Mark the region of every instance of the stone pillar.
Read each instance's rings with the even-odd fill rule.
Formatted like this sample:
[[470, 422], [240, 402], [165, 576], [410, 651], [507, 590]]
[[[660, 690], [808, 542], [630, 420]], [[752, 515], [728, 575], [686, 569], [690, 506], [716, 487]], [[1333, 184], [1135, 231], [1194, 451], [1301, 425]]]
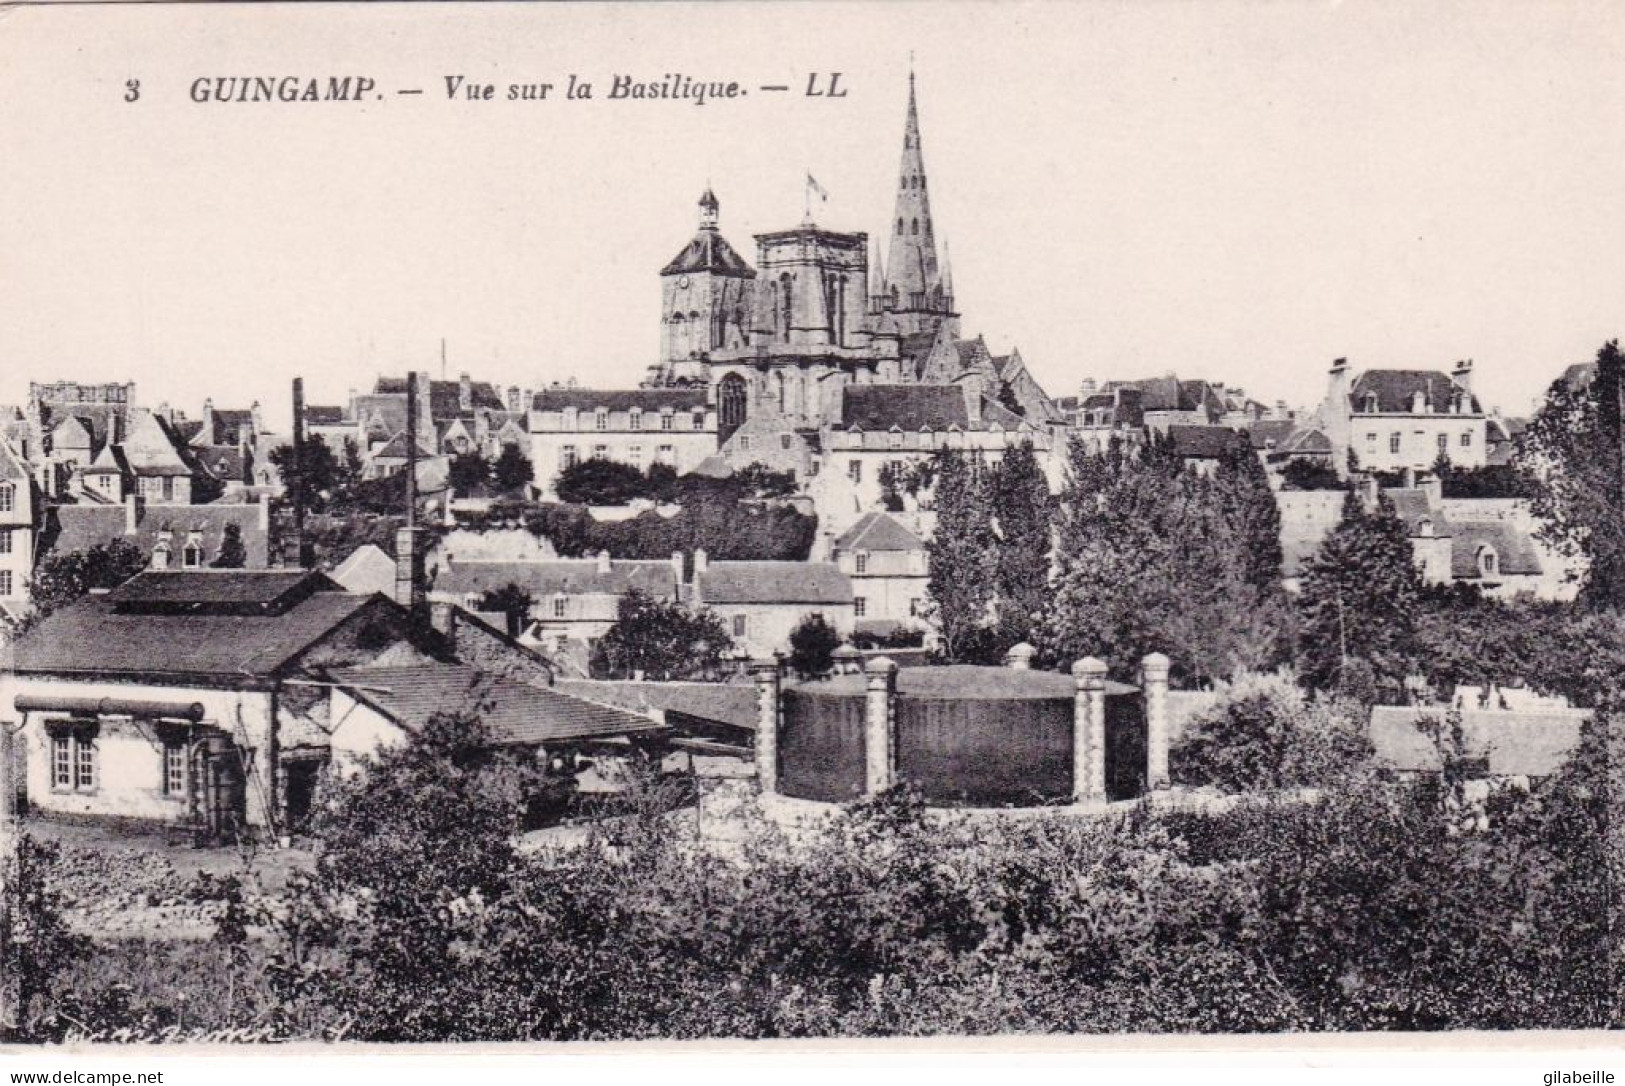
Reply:
[[881, 656], [868, 661], [865, 667], [866, 683], [864, 742], [866, 765], [866, 795], [874, 795], [891, 787], [894, 782], [894, 758], [895, 736], [894, 711], [897, 665], [887, 657]]
[[1009, 668], [1017, 670], [1030, 670], [1032, 660], [1036, 652], [1033, 646], [1025, 642], [1021, 642], [1011, 647], [1005, 655], [1005, 665]]
[[1090, 657], [1076, 661], [1072, 668], [1075, 686], [1073, 741], [1073, 764], [1074, 798], [1077, 802], [1105, 801], [1106, 797], [1105, 739], [1106, 735], [1105, 678], [1107, 671], [1106, 662]]
[[749, 670], [754, 679], [757, 693], [757, 722], [754, 752], [759, 788], [762, 793], [776, 792], [778, 775], [777, 742], [781, 716], [780, 688], [781, 677], [779, 660], [770, 658], [751, 660]]
[[1170, 784], [1168, 757], [1170, 744], [1168, 698], [1169, 677], [1171, 662], [1168, 657], [1160, 653], [1152, 653], [1142, 659], [1142, 680], [1147, 726], [1147, 786], [1149, 790], [1167, 789]]

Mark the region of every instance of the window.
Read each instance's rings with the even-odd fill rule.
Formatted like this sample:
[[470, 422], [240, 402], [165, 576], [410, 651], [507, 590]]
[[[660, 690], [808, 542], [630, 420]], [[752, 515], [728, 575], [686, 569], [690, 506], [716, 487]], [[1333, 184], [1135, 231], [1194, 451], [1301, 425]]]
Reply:
[[903, 434], [899, 431], [893, 430], [888, 435], [888, 447], [894, 449], [901, 448]]
[[87, 791], [94, 790], [96, 782], [96, 757], [94, 740], [87, 735], [68, 733], [52, 735], [52, 789], [68, 791], [72, 790]]
[[1401, 434], [1396, 432], [1390, 434], [1389, 443], [1389, 450], [1391, 454], [1399, 454], [1401, 446]]
[[692, 415], [692, 429], [697, 431], [705, 429], [705, 416], [703, 411], [695, 411]]
[[660, 445], [657, 450], [657, 458], [658, 462], [669, 465], [675, 465], [674, 447], [671, 445]]
[[867, 573], [868, 561], [869, 555], [865, 552], [860, 552], [855, 557], [855, 569], [858, 574]]
[[593, 449], [593, 459], [607, 459], [607, 445], [595, 445]]
[[174, 478], [166, 476], [161, 479], [161, 490], [164, 502], [172, 502], [174, 499]]
[[629, 460], [632, 465], [641, 469], [643, 464], [643, 447], [640, 445], [633, 445], [629, 447], [628, 454]]
[[792, 435], [788, 434], [783, 434], [781, 437], [781, 449], [787, 451], [791, 449], [792, 441]]
[[854, 616], [858, 618], [862, 618], [866, 616], [867, 602], [866, 597], [854, 597], [853, 603], [854, 605]]
[[922, 598], [916, 597], [910, 599], [909, 608], [910, 617], [920, 617], [922, 612], [923, 604]]
[[577, 448], [573, 445], [566, 445], [561, 448], [560, 462], [562, 467], [567, 469], [573, 467], [578, 461], [578, 457]]
[[1470, 431], [1461, 433], [1460, 442], [1461, 447], [1467, 448], [1472, 446], [1472, 434]]
[[748, 451], [751, 446], [751, 439], [749, 435], [741, 435], [739, 442], [739, 446], [742, 451]]
[[630, 429], [635, 430], [641, 430], [642, 426], [642, 413], [640, 409], [633, 409], [629, 415]]
[[746, 616], [742, 615], [735, 615], [732, 620], [733, 636], [737, 638], [746, 636], [747, 625]]
[[1440, 454], [1447, 454], [1448, 448], [1448, 435], [1442, 433], [1437, 435], [1437, 446]]
[[667, 431], [673, 429], [673, 415], [668, 411], [662, 413], [661, 420], [661, 429]]
[[173, 797], [185, 797], [187, 790], [187, 768], [186, 747], [184, 742], [167, 742], [163, 749], [163, 758], [164, 794]]
[[848, 471], [849, 479], [854, 483], [861, 483], [862, 479], [862, 461], [855, 459], [849, 461], [848, 466]]
[[1478, 564], [1481, 577], [1498, 577], [1498, 554], [1494, 549], [1488, 546], [1481, 546], [1478, 553]]
[[1373, 450], [1376, 448], [1377, 434], [1373, 432], [1366, 434], [1366, 442], [1369, 448]]
[[553, 601], [553, 617], [556, 619], [562, 619], [566, 617], [567, 611], [567, 598], [563, 596], [558, 596]]
[[0, 570], [0, 597], [8, 597], [14, 594], [13, 574], [11, 570]]
[[599, 410], [595, 412], [595, 429], [600, 430], [608, 430], [608, 412], [604, 410]]
[[189, 542], [183, 549], [183, 568], [193, 569], [201, 567], [203, 555], [202, 549], [198, 544]]
[[8, 513], [14, 511], [15, 503], [15, 487], [11, 484], [0, 484], [0, 512]]

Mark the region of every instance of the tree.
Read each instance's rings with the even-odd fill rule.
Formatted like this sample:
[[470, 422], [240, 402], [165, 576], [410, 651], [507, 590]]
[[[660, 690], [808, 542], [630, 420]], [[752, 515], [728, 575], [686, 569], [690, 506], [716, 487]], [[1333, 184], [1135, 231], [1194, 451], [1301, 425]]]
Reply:
[[928, 565], [927, 589], [930, 606], [940, 634], [943, 657], [959, 662], [972, 653], [987, 627], [994, 598], [997, 556], [985, 470], [979, 458], [968, 457], [958, 449], [944, 448], [934, 455], [936, 527], [926, 546]]
[[1300, 598], [1299, 667], [1304, 680], [1312, 689], [1341, 689], [1364, 698], [1400, 698], [1417, 657], [1415, 626], [1422, 584], [1406, 528], [1396, 515], [1390, 499], [1380, 497], [1377, 509], [1368, 513], [1352, 491], [1345, 500], [1341, 519], [1304, 566]]
[[534, 598], [527, 590], [511, 582], [501, 587], [486, 591], [480, 599], [479, 606], [480, 611], [502, 613], [504, 619], [508, 636], [518, 638], [528, 620], [534, 603]]
[[292, 503], [302, 499], [304, 508], [311, 512], [321, 512], [338, 489], [341, 473], [338, 461], [320, 434], [306, 437], [296, 470], [294, 463], [294, 451], [292, 445], [281, 445], [270, 450], [269, 459], [278, 471], [284, 487], [284, 501]]
[[555, 489], [561, 502], [575, 504], [608, 506], [625, 505], [635, 499], [647, 497], [649, 492], [648, 481], [643, 473], [634, 465], [599, 457], [579, 461], [561, 470], [555, 482]]
[[1245, 435], [1238, 432], [1220, 457], [1213, 481], [1221, 512], [1237, 545], [1242, 548], [1246, 581], [1262, 593], [1279, 593], [1281, 584], [1282, 554], [1280, 512], [1264, 466]]
[[1306, 458], [1291, 459], [1281, 470], [1281, 478], [1285, 488], [1293, 490], [1333, 490], [1344, 489], [1347, 484], [1331, 466]]
[[449, 482], [455, 493], [461, 496], [470, 496], [485, 486], [491, 476], [491, 466], [478, 452], [469, 452], [451, 456], [449, 467]]
[[675, 680], [713, 678], [720, 670], [725, 653], [733, 643], [720, 618], [706, 608], [695, 612], [676, 600], [659, 600], [635, 589], [619, 599], [616, 621], [594, 647], [592, 669], [598, 677], [624, 679], [640, 675], [650, 680]]
[[1595, 375], [1589, 382], [1555, 381], [1548, 390], [1544, 402], [1516, 443], [1514, 463], [1528, 478], [1531, 512], [1543, 523], [1538, 535], [1566, 555], [1585, 555], [1589, 565], [1581, 595], [1593, 606], [1625, 605], [1625, 445], [1621, 436], [1621, 396], [1625, 389], [1625, 363], [1617, 341], [1609, 341], [1597, 353]]
[[526, 490], [533, 479], [532, 462], [525, 456], [518, 445], [513, 443], [504, 443], [499, 455], [492, 465], [491, 474], [497, 489], [504, 493]]
[[841, 643], [840, 635], [821, 613], [810, 613], [803, 618], [791, 632], [789, 639], [790, 649], [789, 664], [799, 674], [808, 678], [818, 677], [829, 673], [833, 666], [833, 652]]
[[247, 556], [240, 526], [234, 522], [230, 522], [225, 525], [220, 552], [211, 564], [214, 568], [231, 569], [243, 568], [246, 564]]
[[1024, 442], [1007, 451], [993, 475], [991, 490], [992, 514], [998, 538], [995, 554], [996, 607], [1000, 632], [1000, 652], [1017, 643], [1030, 640], [1034, 623], [1049, 597], [1052, 501], [1047, 483], [1030, 443]]
[[124, 539], [115, 539], [106, 544], [97, 544], [86, 551], [47, 555], [36, 567], [31, 588], [31, 599], [37, 615], [43, 616], [74, 602], [94, 589], [112, 589], [148, 567], [148, 557], [134, 544]]

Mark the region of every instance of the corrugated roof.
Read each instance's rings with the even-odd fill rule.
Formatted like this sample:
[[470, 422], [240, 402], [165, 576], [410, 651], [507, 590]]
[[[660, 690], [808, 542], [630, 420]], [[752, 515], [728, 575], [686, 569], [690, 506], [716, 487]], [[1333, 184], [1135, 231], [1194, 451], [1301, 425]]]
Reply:
[[834, 564], [821, 562], [772, 561], [711, 561], [704, 572], [695, 574], [702, 604], [851, 604], [853, 597], [850, 581]]
[[847, 385], [843, 390], [841, 422], [847, 429], [866, 430], [889, 430], [895, 426], [905, 431], [946, 430], [953, 426], [966, 429], [970, 426], [964, 392], [956, 385], [868, 385]]
[[273, 676], [318, 641], [366, 608], [394, 606], [378, 596], [364, 597], [338, 592], [317, 592], [280, 614], [120, 613], [107, 595], [91, 596], [52, 614], [13, 643], [12, 667], [17, 673], [68, 674], [114, 678], [155, 676], [176, 680], [226, 680], [233, 684], [254, 685]]
[[867, 512], [835, 541], [835, 546], [844, 551], [921, 551], [924, 545], [921, 539], [889, 513], [882, 511]]
[[534, 399], [534, 411], [557, 411], [572, 407], [589, 413], [600, 408], [611, 411], [629, 411], [634, 408], [657, 413], [664, 409], [675, 411], [690, 411], [705, 408], [707, 402], [705, 389], [680, 389], [676, 388], [615, 390], [572, 388], [552, 388], [536, 392]]
[[[1375, 396], [1376, 411], [1380, 413], [1412, 413], [1415, 395], [1420, 391], [1433, 414], [1447, 414], [1451, 412], [1455, 396], [1461, 390], [1447, 374], [1434, 370], [1366, 370], [1356, 379], [1348, 397], [1355, 412], [1368, 411], [1368, 398]], [[1478, 401], [1469, 393], [1467, 397], [1472, 413], [1480, 410]]]
[[[1570, 709], [1525, 710], [1495, 710], [1463, 709], [1462, 718], [1464, 752], [1468, 757], [1487, 758], [1490, 774], [1544, 776], [1557, 772], [1579, 740], [1581, 724], [1590, 714], [1588, 710]], [[1441, 728], [1447, 710], [1440, 707], [1374, 706], [1371, 712], [1370, 733], [1378, 765], [1405, 771], [1440, 771], [1442, 763], [1439, 748], [1421, 721]]]
[[573, 680], [555, 682], [553, 689], [590, 700], [636, 711], [656, 710], [680, 713], [694, 718], [726, 724], [737, 728], [755, 730], [758, 719], [757, 693], [753, 685], [686, 682], [622, 682]]
[[678, 573], [671, 562], [656, 560], [614, 560], [607, 571], [601, 571], [597, 559], [555, 559], [538, 561], [451, 561], [440, 570], [433, 585], [433, 590], [462, 596], [478, 595], [514, 584], [527, 591], [538, 600], [549, 596], [598, 594], [623, 595], [635, 589], [659, 598], [674, 598]]
[[333, 678], [357, 697], [375, 707], [410, 732], [418, 732], [437, 714], [474, 714], [482, 721], [492, 742], [500, 744], [534, 744], [563, 740], [612, 737], [660, 730], [662, 726], [648, 717], [560, 692], [450, 664], [425, 664], [400, 667], [352, 668], [334, 670]]

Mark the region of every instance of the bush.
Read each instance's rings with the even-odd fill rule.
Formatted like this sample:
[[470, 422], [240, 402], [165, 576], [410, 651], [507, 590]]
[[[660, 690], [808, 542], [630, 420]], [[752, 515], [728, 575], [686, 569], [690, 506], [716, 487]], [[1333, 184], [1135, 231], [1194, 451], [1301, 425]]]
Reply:
[[577, 462], [563, 469], [555, 479], [555, 490], [562, 502], [574, 504], [608, 506], [626, 505], [634, 500], [651, 496], [650, 480], [636, 467], [627, 463], [596, 457]]
[[1288, 489], [1304, 491], [1311, 490], [1342, 490], [1347, 485], [1331, 466], [1305, 459], [1296, 459], [1287, 463], [1280, 473], [1284, 486]]
[[1170, 773], [1176, 783], [1195, 787], [1212, 786], [1233, 793], [1327, 786], [1340, 780], [1369, 759], [1371, 750], [1362, 712], [1353, 704], [1328, 696], [1310, 698], [1285, 674], [1248, 674], [1222, 686], [1220, 704], [1192, 719], [1182, 739], [1170, 749]]
[[833, 669], [833, 652], [841, 643], [840, 635], [821, 613], [812, 613], [804, 617], [791, 632], [789, 640], [791, 651], [789, 661], [791, 667], [800, 675], [811, 678], [827, 674]]

